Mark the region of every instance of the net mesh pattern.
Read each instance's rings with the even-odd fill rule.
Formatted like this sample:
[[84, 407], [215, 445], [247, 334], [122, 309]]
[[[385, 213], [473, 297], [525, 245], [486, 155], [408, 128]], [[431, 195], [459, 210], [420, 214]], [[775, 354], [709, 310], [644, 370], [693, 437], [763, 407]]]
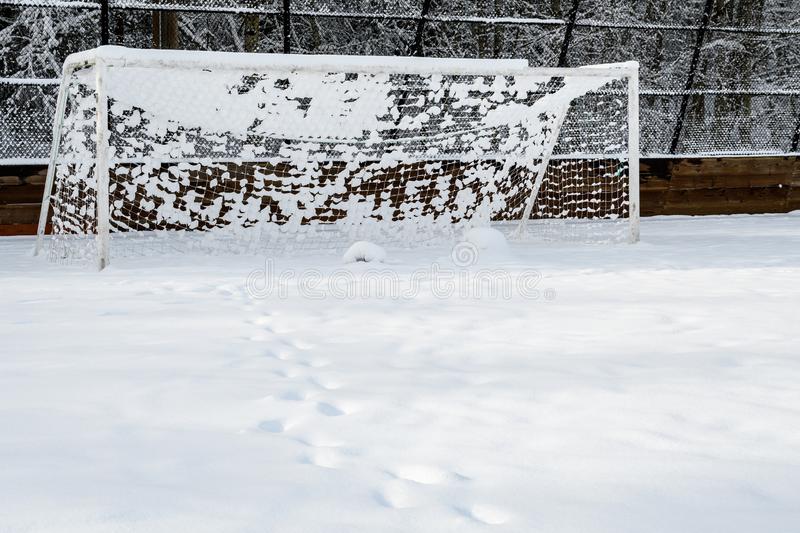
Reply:
[[355, 14], [370, 17], [393, 16], [399, 16], [412, 18], [420, 16], [422, 9], [422, 4], [415, 0], [396, 0], [392, 2], [377, 2], [373, 0], [296, 0], [291, 3], [292, 12], [303, 14], [317, 14], [346, 15], [351, 16]]
[[52, 132], [52, 117], [55, 104], [55, 96], [58, 90], [58, 84], [13, 83], [0, 83], [0, 121], [4, 122], [0, 131], [0, 158], [7, 154], [13, 158], [21, 155], [25, 155], [43, 158], [47, 157], [47, 146], [42, 146], [40, 139], [49, 138]]
[[59, 157], [54, 168], [54, 181], [51, 193], [52, 217], [52, 237], [49, 255], [51, 260], [88, 260], [97, 256], [95, 236], [97, 232], [97, 183], [95, 169], [97, 99], [91, 69], [84, 69], [73, 74], [66, 92], [65, 110], [59, 145]]
[[[620, 242], [630, 236], [626, 82], [615, 78], [547, 77], [528, 71], [513, 75], [465, 75], [297, 70], [252, 72], [129, 67], [108, 69], [109, 209], [111, 258], [174, 251], [279, 253], [341, 249], [359, 239], [404, 248], [456, 238], [468, 227], [497, 223], [504, 228], [518, 227], [540, 178], [538, 193], [522, 238]], [[96, 141], [97, 94], [93, 67], [71, 73], [55, 176], [51, 257], [57, 261], [88, 262], [96, 257], [97, 210]]]

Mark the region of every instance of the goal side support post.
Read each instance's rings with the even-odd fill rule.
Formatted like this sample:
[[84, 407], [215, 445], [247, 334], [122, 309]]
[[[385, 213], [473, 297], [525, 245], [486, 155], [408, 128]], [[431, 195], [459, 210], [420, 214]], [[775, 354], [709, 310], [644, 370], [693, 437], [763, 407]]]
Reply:
[[[103, 58], [99, 57], [94, 60], [95, 75], [94, 80], [97, 97], [97, 107], [95, 120], [96, 128], [95, 166], [94, 171], [97, 192], [96, 207], [96, 244], [97, 250], [96, 265], [99, 271], [103, 269], [110, 263], [110, 207], [109, 203], [110, 135], [108, 128], [108, 96], [106, 87], [107, 65]], [[55, 181], [55, 176], [61, 145], [62, 129], [64, 125], [70, 76], [81, 64], [77, 62], [68, 63], [64, 66], [55, 112], [51, 150], [40, 212], [34, 251], [34, 256], [38, 256], [42, 251]]]
[[44, 241], [52, 191], [54, 184], [55, 174], [58, 156], [60, 148], [62, 131], [65, 115], [67, 95], [67, 91], [70, 81], [70, 75], [73, 69], [69, 64], [64, 69], [58, 93], [52, 133], [52, 141], [44, 190], [37, 231], [37, 235], [34, 252], [34, 256], [38, 256], [42, 249]]
[[97, 100], [96, 160], [95, 171], [97, 194], [97, 270], [102, 270], [109, 264], [110, 242], [109, 167], [110, 135], [108, 129], [108, 96], [105, 77], [107, 72], [107, 66], [101, 58], [95, 65]]
[[515, 234], [519, 238], [523, 235], [527, 222], [530, 218], [535, 204], [550, 161], [568, 111], [568, 106], [558, 108], [554, 126], [552, 129], [547, 145], [542, 155], [536, 177], [532, 189], [531, 194], [526, 204], [523, 214]]
[[629, 233], [628, 242], [635, 243], [639, 241], [640, 237], [640, 139], [639, 113], [640, 109], [639, 96], [639, 67], [637, 62], [630, 66], [630, 72], [628, 76], [628, 158], [629, 200]]

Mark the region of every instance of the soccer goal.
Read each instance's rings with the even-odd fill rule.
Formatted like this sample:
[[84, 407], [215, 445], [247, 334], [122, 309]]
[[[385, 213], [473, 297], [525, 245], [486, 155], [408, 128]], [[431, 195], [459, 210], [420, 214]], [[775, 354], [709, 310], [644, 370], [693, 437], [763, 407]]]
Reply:
[[[58, 261], [93, 261], [102, 269], [112, 258], [138, 254], [228, 251], [266, 254], [338, 248], [358, 239], [406, 247], [458, 237], [466, 228], [491, 224], [522, 240], [636, 241], [638, 237], [638, 65], [630, 63], [574, 68], [530, 68], [526, 61], [379, 57], [310, 56], [138, 50], [104, 47], [70, 56], [65, 63], [56, 111], [54, 138], [36, 248]], [[51, 236], [45, 236], [48, 219], [52, 224]]]

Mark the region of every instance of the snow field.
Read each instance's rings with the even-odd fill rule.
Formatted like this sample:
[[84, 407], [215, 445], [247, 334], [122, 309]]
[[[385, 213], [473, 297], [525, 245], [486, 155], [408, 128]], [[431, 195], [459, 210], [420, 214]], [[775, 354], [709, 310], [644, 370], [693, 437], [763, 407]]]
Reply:
[[[344, 269], [358, 282], [376, 266], [361, 262], [343, 265], [337, 256], [275, 261], [275, 273], [293, 271], [285, 296], [254, 298], [245, 280], [264, 266], [264, 257], [170, 257], [116, 262], [102, 274], [57, 266], [30, 258], [31, 238], [0, 238], [0, 532], [305, 532], [694, 532], [797, 531], [800, 519], [800, 403], [800, 334], [795, 322], [800, 303], [800, 216], [794, 215], [644, 219], [639, 245], [599, 246], [510, 244], [502, 255], [483, 255], [464, 269], [475, 276], [483, 269], [520, 274], [534, 269], [541, 274], [539, 297], [483, 298], [441, 297], [425, 277], [413, 298], [308, 298], [301, 293], [301, 272], [312, 271], [329, 280]], [[458, 271], [450, 250], [390, 251], [388, 267], [404, 285], [434, 262]]]

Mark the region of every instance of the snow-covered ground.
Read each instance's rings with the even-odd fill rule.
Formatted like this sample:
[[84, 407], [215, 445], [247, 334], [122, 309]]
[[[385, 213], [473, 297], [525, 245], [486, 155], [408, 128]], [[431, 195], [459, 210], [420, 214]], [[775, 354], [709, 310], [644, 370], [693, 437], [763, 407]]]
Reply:
[[472, 249], [449, 250], [391, 251], [385, 263], [343, 263], [334, 257], [267, 262], [259, 257], [165, 258], [117, 262], [100, 274], [32, 260], [30, 238], [0, 238], [0, 533], [189, 532], [455, 532], [488, 531], [589, 533], [800, 532], [800, 212], [791, 215], [645, 219], [639, 245], [512, 245], [505, 251], [480, 250], [477, 265], [461, 268]]

